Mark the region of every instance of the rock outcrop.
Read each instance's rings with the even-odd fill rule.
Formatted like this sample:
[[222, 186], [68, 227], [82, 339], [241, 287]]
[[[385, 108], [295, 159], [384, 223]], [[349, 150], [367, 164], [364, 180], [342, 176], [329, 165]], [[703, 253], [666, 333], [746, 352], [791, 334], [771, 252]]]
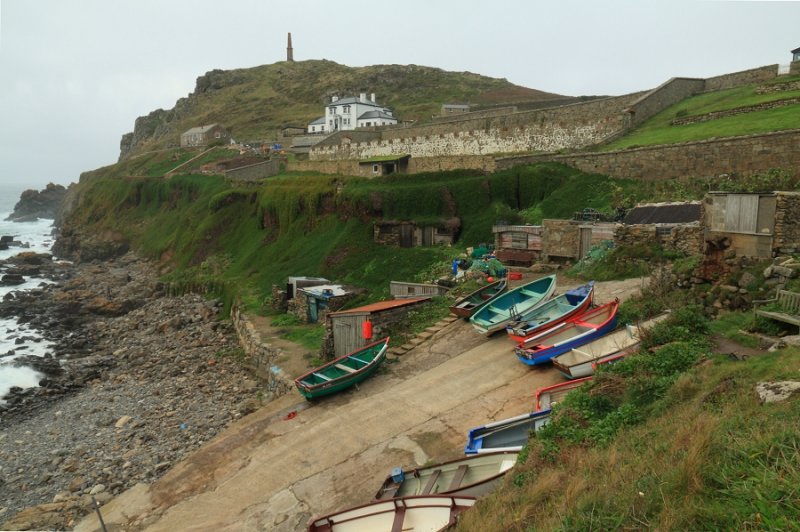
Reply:
[[39, 218], [50, 219], [55, 219], [60, 211], [62, 202], [66, 194], [67, 190], [64, 186], [50, 183], [41, 191], [30, 189], [23, 192], [12, 213], [5, 220], [17, 222], [32, 221]]

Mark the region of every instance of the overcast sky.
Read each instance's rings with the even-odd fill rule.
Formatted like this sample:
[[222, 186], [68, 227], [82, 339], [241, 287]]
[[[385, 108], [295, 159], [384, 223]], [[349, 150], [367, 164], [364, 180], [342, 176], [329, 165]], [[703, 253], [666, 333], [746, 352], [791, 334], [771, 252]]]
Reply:
[[285, 60], [286, 32], [292, 32], [295, 60], [323, 58], [351, 66], [382, 64], [418, 64], [503, 78], [523, 86], [567, 95], [600, 94], [616, 95], [652, 88], [675, 76], [706, 77], [791, 60], [790, 50], [800, 46], [800, 2], [650, 0], [497, 0], [491, 1], [391, 0], [289, 0], [0, 0], [0, 183], [17, 183], [38, 187], [50, 181], [65, 184], [77, 180], [80, 172], [116, 162], [121, 135], [132, 130], [136, 118], [158, 108], [169, 108], [193, 90], [196, 78], [209, 70], [243, 68]]

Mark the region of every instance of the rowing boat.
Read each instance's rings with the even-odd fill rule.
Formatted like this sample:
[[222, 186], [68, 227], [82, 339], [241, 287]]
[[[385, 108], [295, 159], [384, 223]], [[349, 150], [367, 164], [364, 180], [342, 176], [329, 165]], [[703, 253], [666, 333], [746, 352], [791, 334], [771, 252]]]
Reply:
[[518, 344], [577, 315], [587, 310], [591, 305], [595, 282], [591, 281], [589, 283], [568, 291], [551, 299], [540, 306], [521, 316], [519, 320], [510, 323], [506, 328], [509, 337]]
[[505, 328], [507, 324], [543, 304], [551, 297], [556, 287], [556, 275], [551, 275], [528, 283], [508, 291], [494, 299], [474, 312], [469, 320], [477, 330], [483, 334], [489, 336]]
[[531, 432], [538, 431], [549, 422], [550, 410], [544, 410], [524, 414], [503, 420], [493, 422], [471, 429], [468, 434], [468, 441], [465, 447], [465, 454], [475, 454], [504, 451], [520, 451], [527, 442]]
[[482, 306], [492, 301], [493, 299], [506, 291], [508, 286], [507, 277], [503, 279], [493, 282], [478, 289], [458, 300], [449, 308], [451, 313], [457, 316], [468, 320], [476, 310]]

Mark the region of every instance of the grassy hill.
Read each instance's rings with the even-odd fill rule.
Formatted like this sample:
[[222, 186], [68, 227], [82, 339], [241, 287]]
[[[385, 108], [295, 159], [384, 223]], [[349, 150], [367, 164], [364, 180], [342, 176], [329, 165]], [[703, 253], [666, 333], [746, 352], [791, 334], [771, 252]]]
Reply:
[[704, 140], [709, 138], [754, 134], [797, 128], [800, 123], [800, 103], [787, 106], [712, 119], [707, 121], [684, 125], [672, 125], [671, 121], [676, 118], [683, 118], [781, 100], [800, 97], [800, 89], [788, 90], [758, 94], [757, 89], [761, 86], [783, 86], [787, 87], [800, 81], [800, 76], [778, 78], [769, 82], [702, 94], [689, 98], [667, 108], [639, 126], [630, 133], [619, 139], [602, 147], [603, 151], [623, 149], [633, 147]]
[[504, 79], [491, 78], [467, 72], [449, 72], [436, 68], [414, 65], [382, 65], [362, 67], [350, 67], [325, 60], [312, 60], [299, 62], [283, 62], [251, 68], [226, 71], [213, 70], [198, 78], [194, 92], [185, 98], [181, 98], [171, 110], [158, 110], [137, 119], [134, 132], [128, 140], [131, 146], [127, 156], [177, 145], [180, 133], [194, 126], [213, 123], [224, 124], [237, 140], [273, 140], [278, 129], [287, 125], [303, 126], [323, 114], [323, 108], [331, 95], [356, 95], [361, 92], [375, 93], [378, 102], [391, 108], [400, 119], [420, 122], [439, 114], [442, 103], [469, 103], [479, 107], [547, 100], [564, 100], [564, 96], [544, 92], [515, 85]]

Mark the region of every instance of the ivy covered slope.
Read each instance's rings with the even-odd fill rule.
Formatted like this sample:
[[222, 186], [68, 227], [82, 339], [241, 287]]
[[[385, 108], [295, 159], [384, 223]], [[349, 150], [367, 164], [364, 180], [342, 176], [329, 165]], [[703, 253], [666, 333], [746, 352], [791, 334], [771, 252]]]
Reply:
[[[585, 174], [563, 166], [550, 164], [517, 168], [486, 176], [470, 171], [394, 176], [372, 179], [307, 174], [278, 176], [254, 186], [234, 186], [219, 176], [181, 175], [167, 179], [156, 177], [110, 177], [131, 169], [124, 164], [123, 168], [105, 169], [84, 176], [73, 195], [73, 207], [65, 225], [62, 251], [66, 254], [95, 247], [101, 251], [84, 254], [84, 259], [130, 248], [163, 262], [171, 280], [190, 282], [223, 281], [252, 304], [265, 298], [273, 283], [283, 283], [287, 275], [319, 275], [370, 289], [371, 300], [386, 296], [389, 280], [429, 280], [422, 277], [436, 267], [449, 264], [450, 258], [465, 247], [492, 241], [491, 226], [498, 220], [538, 223], [543, 217], [570, 217], [577, 206], [609, 210], [616, 191], [634, 189], [633, 183]], [[403, 249], [373, 243], [373, 222], [380, 220], [408, 220], [436, 224], [453, 217], [461, 218], [461, 232], [455, 248], [436, 247]], [[151, 165], [162, 165], [162, 159], [154, 156]], [[147, 176], [147, 167], [138, 169]]]
[[277, 129], [289, 125], [304, 126], [321, 115], [330, 95], [357, 95], [362, 92], [375, 93], [377, 102], [392, 108], [400, 119], [418, 122], [439, 114], [443, 103], [468, 103], [479, 106], [509, 105], [534, 101], [558, 99], [562, 103], [568, 103], [568, 99], [559, 95], [518, 86], [503, 79], [491, 78], [467, 72], [449, 72], [436, 68], [414, 65], [381, 65], [362, 67], [349, 67], [325, 59], [279, 63], [229, 71], [213, 70], [197, 79], [195, 90], [169, 110], [160, 109], [137, 119], [134, 131], [123, 139], [123, 158], [153, 150], [177, 145], [181, 133], [195, 126], [216, 123], [224, 125], [238, 141], [273, 140]]

